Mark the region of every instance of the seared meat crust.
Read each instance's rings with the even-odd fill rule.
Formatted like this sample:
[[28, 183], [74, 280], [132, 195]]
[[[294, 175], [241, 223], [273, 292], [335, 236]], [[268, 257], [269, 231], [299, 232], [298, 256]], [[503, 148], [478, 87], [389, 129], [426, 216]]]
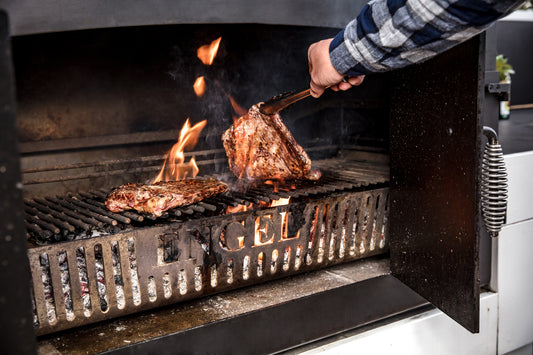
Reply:
[[195, 203], [214, 195], [225, 192], [228, 188], [227, 184], [215, 179], [189, 179], [177, 181], [160, 182], [150, 185], [146, 185], [134, 183], [123, 185], [113, 190], [108, 197], [105, 203], [106, 208], [113, 212], [119, 212], [130, 209], [134, 209], [142, 213], [150, 214], [156, 216], [161, 216], [164, 211], [177, 207]]
[[320, 178], [320, 171], [311, 169], [311, 161], [305, 151], [296, 141], [288, 129], [283, 123], [279, 114], [267, 115], [260, 113], [259, 104], [251, 107], [248, 113], [236, 120], [230, 128], [223, 134], [222, 139], [231, 171], [240, 179], [257, 180], [311, 179], [315, 180]]

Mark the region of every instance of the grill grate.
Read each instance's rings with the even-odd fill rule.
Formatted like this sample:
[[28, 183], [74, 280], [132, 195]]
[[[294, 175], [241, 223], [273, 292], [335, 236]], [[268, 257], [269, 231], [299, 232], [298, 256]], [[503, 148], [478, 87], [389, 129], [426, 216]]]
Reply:
[[104, 235], [111, 235], [125, 230], [166, 220], [171, 222], [216, 215], [225, 214], [228, 206], [232, 207], [269, 204], [282, 198], [293, 198], [314, 197], [319, 195], [350, 190], [374, 184], [384, 183], [388, 181], [388, 171], [383, 167], [361, 162], [344, 164], [336, 159], [317, 163], [323, 172], [323, 177], [318, 181], [298, 180], [279, 183], [275, 185], [244, 186], [232, 177], [217, 177], [228, 182], [234, 188], [227, 193], [206, 199], [201, 202], [167, 211], [159, 218], [130, 211], [115, 213], [108, 211], [103, 204], [110, 191], [103, 189], [87, 192], [72, 193], [62, 196], [28, 199], [24, 200], [26, 216], [25, 222], [30, 241], [40, 245], [56, 242], [81, 239]]

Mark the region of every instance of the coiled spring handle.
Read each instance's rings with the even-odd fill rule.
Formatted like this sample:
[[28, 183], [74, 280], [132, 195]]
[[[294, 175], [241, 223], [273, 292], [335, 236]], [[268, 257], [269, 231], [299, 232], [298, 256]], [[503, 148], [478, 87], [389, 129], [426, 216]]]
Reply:
[[488, 137], [488, 142], [486, 143], [482, 161], [481, 182], [481, 203], [483, 219], [487, 230], [490, 236], [494, 238], [497, 237], [506, 221], [507, 205], [507, 200], [508, 196], [507, 191], [508, 186], [507, 181], [507, 173], [505, 165], [501, 146], [498, 141], [497, 133], [491, 127], [483, 127], [483, 133]]

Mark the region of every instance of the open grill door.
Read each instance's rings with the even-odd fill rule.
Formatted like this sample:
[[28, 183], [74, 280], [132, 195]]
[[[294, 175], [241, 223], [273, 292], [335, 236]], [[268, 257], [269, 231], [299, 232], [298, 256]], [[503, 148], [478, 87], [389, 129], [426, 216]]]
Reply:
[[390, 208], [392, 212], [390, 219], [391, 268], [393, 275], [471, 332], [479, 332], [479, 257], [478, 253], [479, 235], [479, 191], [478, 186], [481, 126], [480, 121], [480, 100], [483, 96], [483, 55], [479, 55], [481, 44], [479, 36], [439, 56], [439, 60], [433, 60], [401, 70], [393, 74], [391, 100], [391, 138], [390, 142], [391, 176]]

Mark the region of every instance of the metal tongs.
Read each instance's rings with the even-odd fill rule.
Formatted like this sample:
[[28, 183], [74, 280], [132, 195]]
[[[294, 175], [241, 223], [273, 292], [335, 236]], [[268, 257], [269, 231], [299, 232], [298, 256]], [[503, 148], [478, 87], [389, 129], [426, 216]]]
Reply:
[[296, 102], [311, 95], [310, 94], [310, 89], [309, 89], [303, 91], [294, 93], [294, 92], [285, 93], [274, 97], [270, 99], [264, 103], [260, 105], [259, 110], [262, 114], [271, 115], [277, 113]]

